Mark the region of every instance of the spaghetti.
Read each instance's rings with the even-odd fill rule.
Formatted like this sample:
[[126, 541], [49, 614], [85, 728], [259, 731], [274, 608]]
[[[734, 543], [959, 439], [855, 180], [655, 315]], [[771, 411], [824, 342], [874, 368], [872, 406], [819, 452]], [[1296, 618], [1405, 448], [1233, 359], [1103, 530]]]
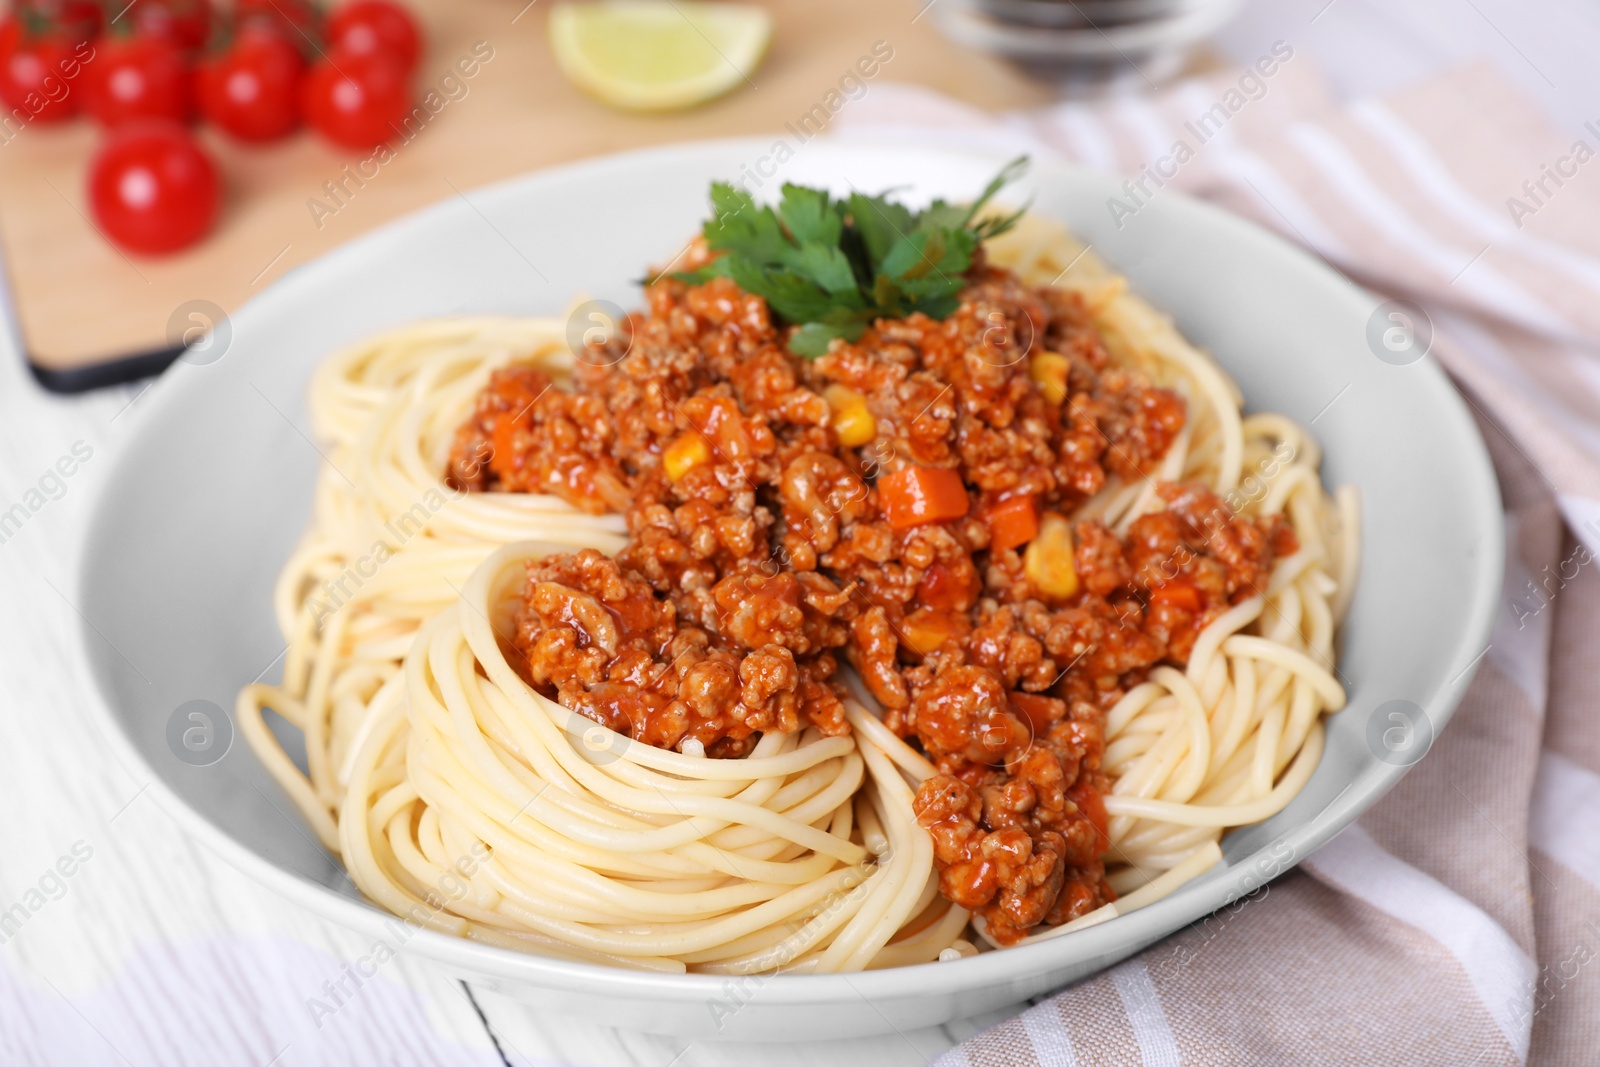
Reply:
[[[452, 435], [495, 366], [514, 359], [534, 361], [559, 376], [569, 373], [573, 358], [558, 323], [536, 320], [478, 319], [419, 324], [369, 339], [330, 358], [318, 369], [309, 392], [312, 432], [326, 444], [316, 489], [311, 529], [281, 572], [273, 595], [276, 619], [287, 644], [282, 683], [245, 687], [237, 703], [237, 722], [266, 767], [300, 809], [326, 848], [338, 849], [336, 813], [348, 777], [354, 740], [399, 693], [401, 660], [422, 623], [453, 602], [473, 569], [501, 544], [526, 537], [613, 550], [622, 543], [620, 520], [577, 515], [562, 501], [534, 495], [470, 496], [448, 486], [442, 477]], [[270, 707], [304, 737], [306, 771], [296, 766], [262, 720], [261, 708]]]
[[[651, 492], [666, 486], [674, 448], [703, 437], [714, 455], [694, 460], [710, 473], [740, 447], [688, 408], [648, 446], [658, 470], [642, 485], [603, 450], [530, 453], [529, 441], [556, 424], [537, 381], [582, 391], [598, 377], [568, 352], [559, 321], [482, 319], [418, 324], [355, 346], [325, 363], [311, 385], [312, 428], [327, 445], [310, 532], [280, 577], [274, 605], [289, 648], [282, 683], [242, 690], [236, 717], [252, 747], [371, 900], [433, 928], [518, 949], [658, 971], [831, 972], [926, 962], [1059, 935], [1145, 905], [1217, 863], [1222, 833], [1281, 811], [1314, 771], [1322, 750], [1322, 715], [1343, 706], [1333, 644], [1357, 571], [1355, 494], [1322, 489], [1316, 442], [1291, 419], [1242, 414], [1238, 387], [1060, 227], [1030, 219], [984, 246], [988, 260], [1054, 300], [1069, 300], [1142, 411], [1180, 398], [1182, 424], [1145, 457], [1103, 461], [1104, 476], [1067, 513], [1081, 559], [1094, 529], [1131, 546], [1187, 503], [1171, 486], [1198, 486], [1226, 503], [1226, 514], [1200, 516], [1148, 586], [1147, 615], [1178, 619], [1153, 661], [1124, 673], [1102, 708], [1043, 697], [1043, 683], [1012, 681], [1013, 713], [984, 720], [1030, 733], [1004, 742], [1004, 773], [964, 761], [930, 732], [929, 673], [953, 678], [974, 638], [931, 609], [926, 582], [890, 625], [902, 666], [869, 657], [856, 635], [881, 607], [838, 609], [850, 624], [835, 632], [797, 607], [788, 637], [728, 643], [789, 568], [744, 572], [738, 596], [718, 609], [712, 592], [733, 567], [656, 574], [657, 589], [673, 586], [677, 621], [636, 615], [661, 599], [637, 563]], [[1028, 823], [1033, 860], [1092, 846], [1091, 865], [1004, 888], [979, 908], [961, 878], [986, 837], [1015, 843], [992, 802], [1038, 748], [1061, 754], [1065, 727], [1089, 736], [1055, 822]], [[1210, 543], [1285, 545], [1223, 601], [1189, 587], [1223, 567]], [[621, 664], [634, 620], [675, 657], [639, 652], [628, 688], [595, 669], [599, 647]], [[735, 678], [712, 709], [688, 711], [696, 680], [721, 671]], [[268, 708], [302, 733], [306, 752], [302, 771], [266, 724]], [[856, 504], [846, 501], [805, 529], [843, 540]], [[992, 549], [990, 563], [1024, 582], [1022, 545]], [[517, 412], [494, 398], [507, 368], [519, 368]], [[843, 644], [854, 670], [832, 678], [830, 640]], [[1109, 450], [1138, 450], [1151, 437], [1111, 433]], [[910, 432], [879, 406], [878, 435]], [[678, 695], [649, 701], [640, 671]], [[838, 398], [820, 416], [843, 439]], [[573, 576], [602, 574], [611, 592], [603, 596]], [[1044, 660], [1069, 685], [1076, 662]], [[759, 447], [739, 473], [758, 483]], [[1034, 905], [1055, 886], [1050, 922]], [[584, 614], [591, 598], [620, 623]], [[610, 508], [629, 504], [631, 537]], [[813, 580], [798, 596], [832, 596]], [[978, 514], [999, 514], [1003, 493]]]
[[[1212, 622], [1198, 637], [1186, 668], [1158, 667], [1149, 681], [1130, 690], [1107, 714], [1105, 768], [1115, 781], [1105, 804], [1110, 818], [1110, 879], [1123, 899], [1035, 939], [1090, 925], [1151, 902], [1220, 861], [1218, 843], [1225, 829], [1257, 823], [1277, 813], [1297, 794], [1317, 765], [1324, 741], [1320, 715], [1341, 709], [1346, 695], [1334, 675], [1336, 627], [1348, 607], [1359, 563], [1359, 508], [1353, 487], [1341, 487], [1331, 498], [1321, 485], [1319, 446], [1304, 428], [1279, 414], [1241, 415], [1239, 390], [1215, 365], [1069, 235], [1042, 221], [993, 240], [989, 252], [1030, 280], [1058, 284], [1085, 295], [1105, 336], [1116, 339], [1117, 354], [1182, 392], [1196, 418], [1184, 447], [1169, 451], [1162, 473], [1204, 482], [1245, 515], [1284, 515], [1294, 531], [1301, 550], [1278, 563], [1266, 587]], [[1148, 484], [1110, 486], [1082, 512], [1106, 516], [1123, 529], [1152, 503]]]

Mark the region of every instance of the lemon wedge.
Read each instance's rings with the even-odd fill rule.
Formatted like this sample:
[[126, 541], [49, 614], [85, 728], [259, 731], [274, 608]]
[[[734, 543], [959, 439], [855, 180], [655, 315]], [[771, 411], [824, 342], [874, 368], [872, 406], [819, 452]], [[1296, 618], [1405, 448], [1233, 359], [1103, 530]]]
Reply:
[[684, 108], [715, 98], [748, 81], [765, 52], [771, 36], [772, 19], [768, 12], [752, 5], [691, 0], [599, 0], [584, 3], [564, 2], [552, 7], [549, 18], [550, 41], [557, 63], [566, 77], [581, 89], [609, 105], [631, 110], [658, 111]]

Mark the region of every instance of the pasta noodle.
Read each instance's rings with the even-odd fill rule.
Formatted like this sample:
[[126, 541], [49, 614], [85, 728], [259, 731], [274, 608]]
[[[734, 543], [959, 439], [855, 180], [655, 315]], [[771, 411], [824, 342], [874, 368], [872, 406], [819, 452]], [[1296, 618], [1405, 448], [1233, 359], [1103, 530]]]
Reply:
[[[531, 559], [588, 546], [612, 554], [625, 540], [620, 517], [588, 515], [541, 494], [459, 492], [443, 480], [453, 437], [495, 367], [531, 359], [561, 380], [574, 366], [560, 320], [476, 319], [419, 323], [372, 339], [328, 359], [311, 383], [312, 428], [326, 447], [309, 533], [283, 570], [273, 604], [288, 647], [281, 684], [244, 687], [236, 718], [251, 746], [369, 899], [427, 926], [489, 943], [573, 959], [668, 972], [834, 972], [952, 959], [977, 951], [967, 931], [988, 938], [983, 922], [940, 895], [932, 841], [913, 810], [913, 795], [937, 768], [881, 722], [858, 678], [845, 708], [850, 735], [766, 732], [743, 759], [714, 759], [634, 742], [538, 694], [509, 662], [512, 603]], [[1161, 507], [1156, 481], [1201, 482], [1246, 516], [1282, 516], [1299, 544], [1266, 584], [1201, 630], [1185, 668], [1157, 666], [1106, 713], [1104, 769], [1110, 776], [1107, 877], [1119, 900], [1025, 941], [1051, 939], [1150, 903], [1218, 863], [1223, 833], [1280, 812], [1316, 768], [1324, 744], [1321, 716], [1343, 706], [1334, 641], [1358, 569], [1356, 496], [1322, 489], [1319, 448], [1305, 429], [1278, 414], [1241, 415], [1241, 393], [1220, 368], [1057, 225], [1031, 220], [988, 244], [988, 256], [1031, 282], [1081, 293], [1112, 357], [1184, 397], [1189, 419], [1150, 479], [1107, 482], [1072, 518], [1098, 518], [1121, 537], [1138, 517]], [[303, 770], [266, 722], [268, 708], [304, 737]]]
[[[400, 661], [422, 623], [452, 602], [474, 568], [502, 543], [530, 538], [614, 551], [623, 542], [620, 518], [584, 516], [555, 498], [534, 495], [466, 494], [447, 486], [442, 477], [452, 435], [494, 367], [513, 358], [534, 360], [558, 374], [569, 372], [573, 359], [559, 322], [538, 320], [474, 319], [419, 324], [373, 338], [330, 357], [317, 371], [310, 390], [312, 432], [325, 444], [326, 461], [318, 475], [311, 530], [280, 573], [273, 601], [278, 624], [288, 644], [281, 684], [248, 686], [238, 700], [238, 724], [269, 770], [309, 820], [325, 848], [339, 847], [334, 816], [350, 772], [353, 740], [372, 724], [377, 694], [397, 695]], [[259, 710], [269, 706], [304, 735], [307, 771], [303, 775], [264, 724]]]

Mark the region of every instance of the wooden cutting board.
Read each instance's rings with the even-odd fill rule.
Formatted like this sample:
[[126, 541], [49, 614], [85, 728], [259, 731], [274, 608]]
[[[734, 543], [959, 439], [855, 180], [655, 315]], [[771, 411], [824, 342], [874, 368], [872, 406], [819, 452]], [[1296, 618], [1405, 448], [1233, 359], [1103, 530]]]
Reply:
[[[87, 164], [100, 132], [82, 119], [60, 127], [26, 126], [0, 147], [0, 240], [26, 352], [41, 382], [69, 392], [154, 373], [173, 357], [168, 324], [181, 305], [203, 299], [231, 311], [293, 267], [402, 214], [492, 181], [567, 160], [672, 141], [778, 131], [812, 110], [879, 41], [894, 52], [872, 81], [921, 83], [984, 107], [1022, 106], [1047, 100], [1050, 92], [999, 61], [954, 46], [917, 14], [923, 0], [767, 0], [776, 20], [772, 47], [764, 62], [735, 93], [689, 112], [639, 116], [611, 110], [578, 92], [557, 71], [546, 41], [547, 0], [411, 0], [427, 31], [428, 48], [415, 78], [419, 101], [431, 88], [438, 111], [383, 164], [305, 134], [260, 148], [235, 144], [210, 129], [199, 131], [225, 172], [225, 207], [213, 233], [201, 244], [170, 257], [125, 256], [98, 234], [87, 216], [84, 192]], [[455, 67], [476, 52], [481, 59], [469, 79]]]

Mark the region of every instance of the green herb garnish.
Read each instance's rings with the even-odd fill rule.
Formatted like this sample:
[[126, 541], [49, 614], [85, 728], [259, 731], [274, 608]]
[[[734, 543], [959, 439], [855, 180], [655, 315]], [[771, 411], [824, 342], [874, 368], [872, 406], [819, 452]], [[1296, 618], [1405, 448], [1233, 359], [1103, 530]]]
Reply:
[[902, 318], [917, 311], [940, 320], [956, 310], [965, 275], [981, 242], [1011, 228], [1026, 209], [1004, 217], [976, 218], [992, 197], [1026, 170], [1027, 157], [1020, 157], [1005, 166], [971, 205], [952, 205], [938, 199], [919, 213], [888, 199], [888, 194], [834, 199], [825, 191], [785, 183], [778, 207], [758, 206], [751, 195], [726, 183], [714, 183], [710, 192], [714, 213], [702, 230], [710, 249], [724, 253], [700, 270], [675, 275], [696, 284], [718, 276], [729, 277], [746, 291], [763, 297], [781, 322], [797, 326], [788, 344], [794, 354], [811, 358], [824, 354], [835, 337], [854, 342], [876, 318]]

